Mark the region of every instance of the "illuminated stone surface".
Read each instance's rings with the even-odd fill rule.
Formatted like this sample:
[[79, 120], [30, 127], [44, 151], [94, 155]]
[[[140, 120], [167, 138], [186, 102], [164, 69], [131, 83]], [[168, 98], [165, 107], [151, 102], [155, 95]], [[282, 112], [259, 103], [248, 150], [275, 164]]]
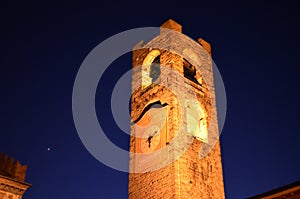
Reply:
[[[143, 168], [147, 173], [129, 173], [129, 185], [128, 190], [130, 199], [159, 198], [174, 198], [178, 199], [205, 198], [221, 199], [225, 198], [224, 193], [224, 189], [220, 148], [219, 141], [214, 146], [212, 150], [203, 158], [199, 158], [199, 151], [204, 142], [213, 143], [211, 142], [219, 137], [215, 100], [215, 95], [213, 85], [213, 76], [211, 62], [208, 58], [202, 74], [206, 74], [205, 82], [202, 78], [198, 70], [195, 74], [192, 67], [187, 74], [195, 75], [194, 77], [184, 77], [184, 84], [189, 85], [195, 94], [199, 107], [189, 100], [189, 94], [185, 87], [179, 83], [173, 72], [161, 66], [161, 79], [157, 82], [153, 82], [148, 76], [149, 72], [134, 73], [132, 82], [133, 88], [137, 84], [144, 85], [132, 94], [132, 121], [144, 124], [150, 123], [149, 129], [151, 125], [151, 118], [145, 116], [153, 109], [148, 110], [149, 104], [153, 103], [166, 104], [166, 123], [160, 131], [160, 140], [155, 142], [155, 147], [151, 148], [152, 136], [148, 137], [148, 143], [145, 139], [146, 144], [150, 144], [148, 152], [155, 151], [163, 148], [167, 149], [158, 155], [141, 158], [133, 154], [130, 157], [130, 166], [133, 171]], [[133, 67], [142, 66], [143, 70], [147, 71], [146, 65], [149, 66], [156, 56], [160, 55], [160, 64], [166, 66], [170, 67], [183, 76], [185, 75], [184, 70], [184, 60], [180, 56], [164, 50], [147, 48], [147, 45], [156, 42], [161, 44], [174, 45], [180, 46], [180, 40], [171, 36], [163, 38], [155, 38], [146, 45], [141, 42], [136, 46], [143, 46], [146, 48], [133, 51]], [[162, 83], [178, 90], [182, 98], [186, 100], [184, 104], [193, 108], [197, 107], [202, 109], [196, 119], [190, 123], [187, 119], [188, 115], [197, 115], [197, 112], [189, 113], [181, 106], [176, 95], [169, 89], [163, 86]], [[130, 151], [136, 153], [145, 153], [145, 149], [140, 148], [142, 139], [136, 137], [136, 130], [132, 127], [130, 143]], [[175, 160], [179, 148], [183, 146], [181, 141], [192, 138], [192, 143], [185, 152], [179, 159]], [[167, 28], [181, 32], [183, 27], [171, 19], [160, 27]], [[199, 38], [200, 43], [207, 52], [211, 55], [211, 49], [210, 44]], [[157, 165], [174, 159], [175, 161], [163, 168], [157, 169]], [[194, 60], [198, 61], [194, 53], [188, 49], [184, 49], [185, 53], [193, 57]], [[196, 132], [208, 125], [212, 130], [208, 135], [206, 131]], [[186, 129], [185, 133], [176, 134], [181, 127]], [[180, 136], [177, 141], [172, 140], [176, 136]], [[190, 130], [193, 134], [188, 132], [188, 126]]]
[[26, 190], [31, 186], [31, 185], [25, 182], [24, 183], [27, 166], [25, 165], [22, 166], [19, 162], [15, 162], [13, 158], [9, 159], [7, 155], [3, 156], [0, 152], [0, 199], [21, 199]]

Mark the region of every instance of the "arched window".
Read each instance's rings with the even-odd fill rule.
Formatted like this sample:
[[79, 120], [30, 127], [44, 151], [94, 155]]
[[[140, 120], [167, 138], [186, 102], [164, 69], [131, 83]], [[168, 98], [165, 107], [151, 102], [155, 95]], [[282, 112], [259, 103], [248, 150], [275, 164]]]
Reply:
[[207, 116], [206, 112], [204, 109], [196, 99], [192, 99], [190, 100], [186, 100], [186, 107], [187, 127], [187, 132], [193, 135], [194, 136], [198, 139], [206, 143], [208, 143], [208, 135]]
[[149, 53], [148, 53], [143, 62], [142, 67], [142, 87], [144, 88], [155, 82], [159, 79], [160, 73], [160, 51], [158, 50], [153, 50]]
[[184, 74], [184, 78], [185, 77], [190, 80], [198, 84], [200, 83], [197, 81], [196, 74], [196, 68], [185, 59], [183, 59]]
[[152, 78], [152, 82], [156, 82], [159, 79], [160, 75], [160, 55], [158, 55], [154, 60], [151, 65], [150, 68], [150, 77]]

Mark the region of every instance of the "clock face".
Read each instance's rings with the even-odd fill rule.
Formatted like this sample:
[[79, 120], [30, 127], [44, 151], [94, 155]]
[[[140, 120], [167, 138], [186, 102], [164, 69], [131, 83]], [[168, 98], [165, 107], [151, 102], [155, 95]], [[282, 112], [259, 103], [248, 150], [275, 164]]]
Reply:
[[160, 149], [163, 145], [164, 142], [166, 144], [167, 133], [166, 135], [166, 123], [167, 107], [163, 107], [161, 108], [152, 108], [144, 113], [137, 123], [134, 124], [134, 129], [136, 140], [137, 145], [136, 150], [139, 153], [149, 153]]
[[153, 126], [148, 127], [146, 131], [144, 132], [143, 137], [141, 140], [141, 148], [142, 152], [146, 153], [154, 151], [158, 146], [160, 142], [160, 128], [156, 125], [151, 125]]

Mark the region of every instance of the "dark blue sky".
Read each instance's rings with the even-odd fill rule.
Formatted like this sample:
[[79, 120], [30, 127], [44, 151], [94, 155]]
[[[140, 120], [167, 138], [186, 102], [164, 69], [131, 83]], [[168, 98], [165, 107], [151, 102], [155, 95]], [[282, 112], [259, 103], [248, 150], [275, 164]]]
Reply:
[[[183, 25], [183, 32], [194, 39], [202, 37], [212, 44], [213, 58], [221, 73], [226, 87], [228, 107], [226, 122], [221, 139], [226, 198], [235, 199], [248, 197], [295, 181], [300, 180], [300, 143], [300, 131], [298, 126], [300, 71], [298, 62], [299, 44], [299, 15], [295, 5], [288, 1], [264, 3], [258, 1], [223, 3], [218, 1], [169, 3], [141, 2], [133, 4], [127, 2], [83, 3], [72, 2], [66, 3], [31, 3], [27, 1], [20, 3], [10, 1], [0, 5], [1, 39], [0, 52], [1, 125], [0, 150], [28, 165], [27, 181], [33, 185], [25, 195], [24, 199], [83, 198], [127, 198], [127, 174], [113, 170], [100, 163], [90, 155], [80, 141], [73, 122], [72, 111], [72, 90], [77, 71], [85, 57], [96, 45], [112, 35], [132, 28], [153, 26], [157, 27], [171, 17]], [[131, 58], [129, 54], [114, 62], [100, 82], [101, 88], [96, 95], [98, 116], [101, 122], [109, 132], [108, 137], [119, 146], [124, 148], [128, 147], [128, 137], [116, 127], [106, 104], [110, 102], [110, 95], [116, 80], [131, 67]], [[52, 151], [46, 151], [49, 146]]]

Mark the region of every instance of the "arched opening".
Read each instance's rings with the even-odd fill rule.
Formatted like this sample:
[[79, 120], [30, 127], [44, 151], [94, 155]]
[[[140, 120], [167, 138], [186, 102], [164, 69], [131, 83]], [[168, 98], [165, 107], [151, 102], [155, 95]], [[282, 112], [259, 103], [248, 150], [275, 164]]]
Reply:
[[153, 50], [149, 53], [148, 53], [143, 62], [142, 67], [142, 87], [144, 88], [152, 84], [153, 82], [157, 82], [159, 80], [160, 74], [160, 51], [158, 50]]
[[187, 132], [192, 135], [196, 137], [197, 139], [202, 141], [206, 143], [208, 143], [208, 133], [207, 114], [203, 107], [200, 104], [196, 99], [192, 99], [190, 100], [186, 100], [186, 110], [187, 128]]
[[138, 118], [133, 121], [133, 123], [137, 123], [145, 114], [145, 113], [151, 109], [152, 108], [162, 108], [168, 105], [167, 103], [162, 104], [161, 101], [156, 101], [154, 102], [153, 102], [149, 104], [144, 108], [142, 112], [138, 117]]
[[183, 59], [184, 74], [184, 78], [185, 77], [190, 80], [197, 84], [199, 84], [199, 83], [196, 77], [196, 67], [194, 66], [185, 59]]
[[159, 79], [161, 71], [160, 68], [160, 55], [158, 55], [154, 60], [151, 65], [150, 68], [150, 77], [152, 78], [152, 82], [156, 82]]

